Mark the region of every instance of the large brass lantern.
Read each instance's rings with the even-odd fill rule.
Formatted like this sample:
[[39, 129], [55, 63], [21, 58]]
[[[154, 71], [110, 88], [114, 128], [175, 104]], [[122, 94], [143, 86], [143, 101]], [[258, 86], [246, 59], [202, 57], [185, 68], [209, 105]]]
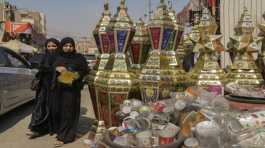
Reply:
[[107, 65], [109, 70], [104, 77], [108, 79], [99, 80], [98, 86], [96, 88], [97, 95], [99, 102], [99, 107], [102, 111], [100, 115], [100, 119], [105, 121], [107, 126], [118, 126], [119, 122], [115, 114], [119, 111], [120, 104], [122, 104], [124, 99], [128, 99], [130, 93], [134, 91], [137, 86], [137, 82], [133, 73], [129, 72], [129, 67], [130, 67], [128, 58], [126, 54], [129, 44], [134, 34], [134, 28], [133, 23], [127, 13], [127, 8], [125, 5], [125, 0], [121, 0], [118, 10], [113, 19], [112, 25], [112, 33], [108, 36], [114, 39], [114, 53], [110, 57]]
[[218, 27], [214, 19], [207, 8], [204, 8], [203, 11], [198, 27], [199, 31], [199, 36], [194, 36], [192, 40], [196, 43], [193, 50], [194, 52], [198, 52], [199, 54], [198, 62], [196, 63], [194, 68], [192, 70], [190, 75], [195, 84], [202, 87], [206, 87], [206, 88], [212, 85], [222, 86], [224, 83], [224, 72], [221, 68], [218, 62], [218, 57], [221, 51], [224, 51], [224, 47], [222, 46], [221, 41], [220, 42], [221, 36], [219, 35], [215, 35]]
[[[155, 101], [159, 99], [164, 99], [170, 97], [170, 93], [174, 90], [174, 78], [170, 69], [171, 63], [175, 67], [177, 66], [176, 62], [175, 53], [175, 48], [179, 44], [175, 41], [179, 41], [179, 34], [176, 30], [176, 26], [173, 22], [169, 15], [169, 12], [166, 5], [163, 0], [160, 0], [160, 4], [157, 9], [148, 27], [149, 34], [151, 42], [151, 50], [149, 53], [149, 57], [141, 72], [139, 79], [140, 81], [140, 87], [142, 98], [145, 102]], [[173, 56], [173, 61], [170, 61]]]
[[258, 52], [260, 50], [262, 38], [260, 37], [253, 37], [253, 33], [255, 26], [252, 20], [251, 16], [246, 8], [245, 8], [243, 13], [242, 14], [239, 22], [235, 29], [235, 36], [231, 37], [229, 45], [230, 45], [230, 52], [233, 52], [235, 56], [233, 62], [233, 63], [229, 69], [227, 76], [227, 81], [230, 82], [238, 83], [240, 85], [246, 86], [259, 87], [263, 82], [262, 76], [260, 72], [260, 71], [255, 63], [252, 53], [254, 52]]
[[109, 29], [110, 22], [111, 18], [111, 15], [109, 9], [109, 5], [108, 1], [105, 1], [104, 7], [104, 11], [100, 20], [96, 26], [95, 31], [94, 29], [93, 33], [96, 43], [97, 47], [100, 54], [98, 57], [96, 65], [93, 68], [88, 76], [86, 80], [88, 81], [89, 90], [92, 102], [93, 107], [95, 111], [95, 115], [97, 119], [99, 117], [98, 114], [99, 112], [97, 106], [98, 108], [98, 102], [96, 98], [95, 81], [97, 79], [103, 74], [110, 55], [113, 49], [113, 47], [111, 47], [111, 42], [109, 39], [108, 34], [110, 30]]

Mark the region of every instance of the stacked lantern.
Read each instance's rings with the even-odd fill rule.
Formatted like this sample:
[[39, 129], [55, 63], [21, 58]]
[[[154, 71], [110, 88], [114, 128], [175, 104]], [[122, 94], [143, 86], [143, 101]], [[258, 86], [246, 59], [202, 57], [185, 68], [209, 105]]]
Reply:
[[229, 45], [230, 45], [230, 51], [234, 53], [234, 58], [233, 63], [229, 69], [227, 77], [227, 81], [230, 82], [238, 83], [239, 85], [246, 86], [250, 86], [259, 87], [263, 82], [262, 76], [260, 72], [260, 71], [255, 63], [252, 53], [260, 50], [262, 38], [258, 37], [253, 37], [252, 33], [253, 34], [255, 26], [247, 9], [245, 8], [243, 13], [238, 24], [235, 28], [235, 32], [236, 32], [235, 36], [231, 37]]
[[88, 83], [89, 87], [89, 90], [92, 101], [93, 107], [95, 110], [95, 115], [97, 119], [98, 117], [98, 110], [97, 108], [98, 104], [96, 98], [95, 82], [102, 74], [104, 75], [106, 66], [111, 52], [112, 52], [113, 48], [112, 46], [111, 48], [111, 42], [108, 37], [109, 28], [111, 17], [111, 15], [109, 9], [109, 5], [108, 1], [105, 1], [104, 7], [104, 11], [101, 18], [94, 31], [93, 32], [94, 37], [100, 54], [97, 60], [97, 62], [93, 69], [91, 71], [87, 78]]
[[129, 94], [135, 90], [137, 86], [137, 82], [133, 73], [129, 72], [128, 68], [130, 67], [128, 58], [126, 55], [127, 50], [135, 31], [134, 30], [133, 24], [130, 18], [127, 13], [127, 9], [125, 5], [125, 0], [121, 0], [120, 5], [116, 14], [114, 17], [111, 25], [113, 30], [109, 35], [109, 38], [114, 39], [115, 47], [115, 51], [112, 56], [110, 56], [108, 63], [109, 72], [103, 77], [98, 81], [96, 88], [97, 97], [99, 101], [100, 119], [105, 121], [107, 126], [111, 126], [119, 124], [119, 122], [115, 114], [121, 108], [119, 108], [123, 101], [128, 98]]
[[[175, 67], [177, 66], [176, 61], [175, 55], [175, 51], [173, 50], [174, 53], [173, 56], [170, 48], [171, 46], [175, 50], [178, 45], [179, 37], [178, 39], [179, 34], [176, 30], [176, 26], [173, 22], [171, 18], [169, 17], [169, 13], [167, 7], [164, 3], [164, 0], [160, 0], [160, 4], [155, 13], [153, 18], [148, 26], [148, 29], [152, 47], [152, 49], [149, 53], [149, 57], [141, 72], [139, 79], [140, 81], [140, 88], [142, 96], [143, 101], [147, 102], [154, 101], [161, 99], [170, 98], [170, 92], [174, 90], [174, 78], [173, 73], [171, 69], [171, 63]], [[172, 62], [172, 57], [174, 57], [174, 59]]]
[[148, 56], [148, 52], [150, 48], [150, 41], [149, 39], [147, 27], [146, 27], [144, 22], [142, 19], [138, 19], [140, 20], [136, 23], [135, 32], [135, 34], [132, 40], [130, 48], [130, 52], [132, 63], [132, 68], [133, 68], [136, 75], [138, 76], [142, 67], [146, 61], [146, 60]]
[[220, 67], [218, 63], [218, 58], [216, 57], [219, 53], [219, 52], [224, 50], [224, 48], [221, 43], [220, 38], [221, 40], [221, 35], [215, 35], [218, 26], [217, 25], [214, 19], [207, 8], [206, 7], [203, 11], [199, 26], [198, 25], [199, 33], [200, 33], [198, 39], [196, 36], [196, 44], [193, 50], [195, 52], [199, 52], [199, 56], [198, 61], [195, 65], [191, 72], [191, 77], [195, 84], [199, 86], [206, 87], [206, 88], [212, 85], [215, 86], [221, 87], [224, 83], [224, 72]]
[[183, 84], [187, 83], [186, 82], [186, 77], [187, 79], [185, 72], [182, 68], [182, 64], [180, 62], [179, 57], [176, 56], [176, 53], [178, 48], [180, 44], [181, 38], [183, 37], [184, 27], [177, 23], [177, 20], [175, 11], [172, 9], [170, 9], [169, 12], [169, 16], [174, 24], [175, 28], [174, 27], [174, 32], [171, 33], [171, 36], [169, 41], [168, 46], [165, 52], [163, 51], [162, 50], [162, 54], [164, 54], [167, 59], [168, 63], [168, 67], [170, 71], [172, 78], [173, 76], [174, 87], [178, 89], [176, 90], [183, 90]]

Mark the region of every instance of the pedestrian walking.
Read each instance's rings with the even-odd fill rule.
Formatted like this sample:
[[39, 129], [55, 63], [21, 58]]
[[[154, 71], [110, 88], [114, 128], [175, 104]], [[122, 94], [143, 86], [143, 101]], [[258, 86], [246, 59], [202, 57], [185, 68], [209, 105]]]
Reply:
[[84, 83], [83, 82], [83, 78], [88, 72], [88, 66], [85, 58], [80, 54], [76, 53], [74, 40], [68, 37], [63, 39], [62, 39], [61, 43], [62, 49], [57, 58], [54, 64], [54, 68], [56, 72], [55, 76], [57, 81], [55, 87], [53, 91], [53, 95], [54, 99], [60, 99], [60, 119], [59, 128], [57, 132], [57, 140], [58, 140], [55, 144], [58, 148], [64, 144], [72, 142], [75, 140], [80, 113], [80, 109], [81, 91], [83, 88]]
[[52, 73], [53, 69], [52, 65], [56, 58], [57, 52], [59, 51], [60, 45], [59, 41], [53, 38], [46, 40], [45, 47], [46, 49], [41, 61], [38, 73], [36, 75], [31, 87], [32, 87], [32, 89], [36, 91], [35, 104], [32, 113], [31, 121], [29, 125], [30, 132], [26, 134], [31, 138], [35, 138], [46, 134], [51, 132], [50, 121], [50, 109], [49, 104], [51, 103], [49, 97], [50, 99], [50, 92], [51, 92], [50, 88], [52, 81]]

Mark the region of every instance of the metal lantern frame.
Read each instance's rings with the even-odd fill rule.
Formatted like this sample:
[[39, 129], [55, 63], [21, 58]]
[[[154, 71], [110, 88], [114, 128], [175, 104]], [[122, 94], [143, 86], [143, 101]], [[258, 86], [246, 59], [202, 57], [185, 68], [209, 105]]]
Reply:
[[230, 52], [235, 53], [235, 57], [231, 66], [228, 70], [228, 73], [226, 77], [227, 79], [227, 83], [232, 82], [236, 83], [242, 86], [259, 87], [263, 84], [264, 81], [262, 75], [261, 76], [261, 71], [257, 66], [254, 60], [252, 53], [260, 51], [262, 41], [262, 37], [253, 37], [253, 34], [255, 25], [252, 20], [251, 16], [248, 11], [245, 7], [244, 10], [239, 21], [237, 26], [235, 28], [235, 34], [234, 36], [230, 38]]
[[116, 115], [116, 112], [120, 110], [119, 105], [123, 103], [124, 100], [129, 98], [131, 93], [135, 90], [137, 86], [137, 82], [133, 73], [128, 70], [130, 66], [128, 60], [129, 57], [125, 54], [127, 51], [130, 43], [133, 37], [135, 31], [133, 25], [133, 23], [130, 18], [127, 12], [127, 8], [125, 5], [125, 0], [120, 0], [120, 4], [115, 15], [112, 20], [111, 26], [111, 30], [108, 38], [113, 38], [114, 48], [114, 52], [110, 55], [109, 60], [107, 66], [107, 70], [103, 74], [105, 75], [101, 77], [96, 86], [96, 91], [97, 97], [99, 101], [99, 107], [101, 111], [100, 115], [100, 119], [105, 121], [106, 125], [109, 127], [114, 126], [119, 124], [119, 120]]
[[204, 8], [203, 11], [199, 24], [196, 27], [199, 32], [193, 32], [195, 33], [191, 35], [191, 40], [195, 43], [196, 43], [193, 49], [193, 52], [197, 52], [200, 54], [197, 62], [191, 72], [190, 75], [192, 82], [190, 82], [198, 86], [207, 88], [211, 86], [214, 86], [223, 87], [225, 79], [225, 73], [218, 63], [217, 58], [218, 60], [218, 55], [222, 51], [224, 51], [224, 48], [220, 41], [222, 36], [218, 35], [216, 35], [216, 32], [218, 27], [216, 23], [214, 18], [211, 15], [208, 9], [209, 8]]
[[[169, 98], [171, 93], [174, 89], [174, 76], [172, 75], [172, 71], [170, 66], [175, 64], [176, 67], [176, 61], [175, 50], [178, 43], [176, 42], [178, 33], [176, 29], [176, 25], [170, 17], [169, 12], [164, 0], [160, 0], [160, 4], [157, 9], [151, 21], [148, 25], [148, 30], [151, 43], [151, 51], [149, 51], [149, 56], [147, 60], [145, 65], [144, 65], [139, 77], [141, 94], [144, 102], [151, 102], [156, 100]], [[169, 54], [173, 52], [173, 54]]]
[[92, 104], [95, 111], [95, 114], [96, 118], [99, 118], [98, 100], [96, 92], [96, 81], [103, 75], [110, 56], [111, 51], [112, 53], [113, 47], [111, 46], [111, 42], [108, 36], [110, 29], [109, 31], [109, 26], [111, 22], [111, 14], [109, 10], [109, 5], [108, 1], [105, 1], [104, 6], [104, 10], [100, 19], [93, 32], [93, 35], [96, 42], [96, 44], [100, 54], [97, 58], [97, 62], [96, 64], [91, 71], [86, 80], [87, 80], [90, 94], [92, 100]]

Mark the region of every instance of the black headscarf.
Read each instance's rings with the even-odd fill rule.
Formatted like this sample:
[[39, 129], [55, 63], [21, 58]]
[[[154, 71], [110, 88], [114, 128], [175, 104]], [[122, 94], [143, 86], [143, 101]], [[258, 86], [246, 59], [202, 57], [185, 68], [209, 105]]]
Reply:
[[47, 47], [49, 42], [51, 42], [57, 45], [57, 51], [60, 50], [60, 43], [57, 39], [53, 38], [50, 38], [46, 40], [45, 45], [45, 53], [48, 53]]
[[[76, 54], [75, 43], [74, 39], [69, 37], [66, 37], [61, 40], [61, 45], [62, 49], [60, 53], [62, 56], [69, 58], [73, 57], [73, 56], [75, 52]], [[68, 43], [72, 44], [73, 48], [74, 48], [73, 52], [67, 52], [67, 53], [63, 51], [63, 46]]]

